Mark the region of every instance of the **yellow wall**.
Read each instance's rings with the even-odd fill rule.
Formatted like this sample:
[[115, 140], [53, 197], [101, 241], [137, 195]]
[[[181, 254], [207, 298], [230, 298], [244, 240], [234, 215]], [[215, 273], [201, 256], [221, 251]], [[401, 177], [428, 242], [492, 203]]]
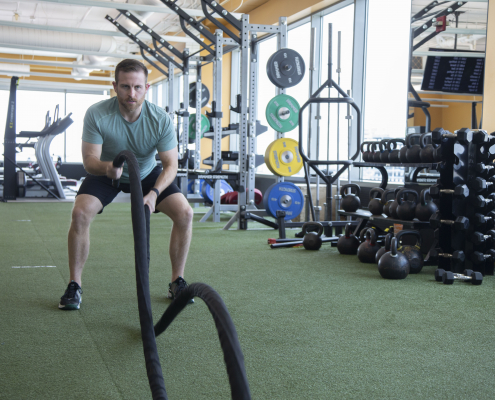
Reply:
[[[429, 108], [431, 119], [431, 130], [440, 127], [451, 132], [463, 128], [471, 128], [471, 120], [472, 108], [471, 103], [449, 103], [431, 102], [431, 105], [448, 105], [448, 108], [441, 108], [435, 107]], [[422, 100], [428, 102], [429, 98], [439, 99], [474, 100], [482, 101], [482, 96], [467, 96], [447, 95], [421, 94]], [[410, 113], [414, 112], [415, 117], [408, 120], [408, 126], [425, 126], [425, 117], [421, 109], [415, 109], [409, 108]], [[477, 121], [478, 127], [481, 118], [482, 108], [481, 103], [477, 103]]]
[[488, 25], [486, 49], [484, 94], [483, 99], [484, 100], [483, 107], [483, 129], [489, 132], [489, 133], [495, 131], [495, 50], [495, 6], [493, 0], [492, 0], [488, 12]]

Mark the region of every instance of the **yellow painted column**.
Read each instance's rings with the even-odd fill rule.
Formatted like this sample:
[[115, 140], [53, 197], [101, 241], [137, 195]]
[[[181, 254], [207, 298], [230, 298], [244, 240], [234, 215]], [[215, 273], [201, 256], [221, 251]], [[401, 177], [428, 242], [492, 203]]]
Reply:
[[488, 14], [488, 20], [485, 67], [483, 105], [483, 129], [490, 133], [495, 131], [495, 50], [495, 5], [492, 0], [489, 5]]

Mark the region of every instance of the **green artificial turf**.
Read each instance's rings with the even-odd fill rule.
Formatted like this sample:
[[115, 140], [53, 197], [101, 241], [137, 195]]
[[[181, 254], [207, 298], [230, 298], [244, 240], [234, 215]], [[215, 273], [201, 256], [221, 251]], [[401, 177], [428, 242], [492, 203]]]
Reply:
[[[374, 265], [360, 263], [355, 256], [341, 256], [336, 249], [326, 244], [317, 253], [298, 248], [271, 250], [266, 238], [279, 236], [276, 230], [223, 231], [223, 227], [233, 214], [223, 214], [221, 223], [198, 223], [204, 209], [197, 208], [195, 216], [194, 231], [185, 277], [188, 282], [204, 282], [216, 289], [225, 301], [236, 327], [243, 353], [253, 399], [493, 399], [495, 391], [494, 332], [494, 277], [487, 276], [480, 287], [458, 282], [448, 286], [434, 281], [434, 266], [426, 266], [421, 273], [399, 281], [383, 280]], [[91, 230], [91, 252], [83, 274], [83, 302], [80, 311], [61, 311], [56, 306], [68, 283], [67, 242], [71, 203], [2, 203], [0, 209], [0, 399], [151, 399], [146, 373], [137, 308], [132, 230], [129, 203], [111, 204], [93, 222]], [[157, 340], [168, 396], [170, 400], [230, 399], [230, 391], [222, 353], [213, 320], [205, 304], [198, 298], [195, 304], [187, 307]], [[171, 222], [163, 215], [152, 215], [150, 286], [154, 317], [157, 321], [170, 302], [165, 298], [171, 271], [168, 250]], [[12, 268], [27, 266], [45, 266], [41, 268]]]

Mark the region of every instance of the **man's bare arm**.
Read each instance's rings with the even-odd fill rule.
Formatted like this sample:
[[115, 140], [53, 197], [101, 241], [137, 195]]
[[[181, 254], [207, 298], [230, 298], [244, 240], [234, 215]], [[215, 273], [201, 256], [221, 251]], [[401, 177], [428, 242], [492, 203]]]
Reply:
[[160, 193], [168, 187], [174, 180], [176, 176], [178, 167], [178, 151], [176, 147], [172, 149], [164, 152], [159, 152], [158, 154], [163, 166], [163, 170], [157, 179], [154, 187], [158, 189]]
[[119, 179], [122, 173], [122, 168], [114, 168], [112, 161], [105, 162], [100, 160], [102, 149], [102, 144], [94, 144], [83, 141], [82, 146], [83, 166], [87, 172], [93, 175], [100, 176], [105, 175], [112, 179]]
[[[158, 153], [163, 166], [163, 169], [156, 181], [154, 187], [161, 193], [173, 182], [175, 178], [177, 173], [178, 163], [178, 152], [176, 147], [172, 149], [164, 152]], [[149, 206], [150, 212], [155, 212], [155, 204], [158, 196], [152, 189], [144, 198], [144, 204]]]

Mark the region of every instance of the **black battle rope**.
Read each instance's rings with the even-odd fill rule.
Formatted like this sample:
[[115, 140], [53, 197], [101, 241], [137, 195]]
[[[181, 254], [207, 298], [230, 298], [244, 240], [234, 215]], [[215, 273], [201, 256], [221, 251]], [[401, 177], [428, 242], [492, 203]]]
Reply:
[[[155, 337], [162, 333], [185, 307], [190, 299], [196, 296], [205, 301], [214, 319], [224, 356], [231, 388], [232, 400], [251, 400], [249, 387], [245, 370], [243, 356], [233, 322], [221, 297], [208, 285], [201, 283], [193, 283], [185, 290], [170, 304], [154, 329], [151, 308], [151, 303], [149, 289], [149, 269], [150, 251], [149, 246], [150, 224], [150, 211], [148, 207], [144, 207], [139, 167], [136, 157], [129, 151], [121, 151], [113, 161], [114, 167], [121, 167], [126, 160], [129, 172], [131, 201], [131, 210], [134, 240], [136, 277], [138, 305], [146, 367], [153, 400], [168, 400], [162, 371], [157, 350]], [[114, 186], [118, 186], [118, 181], [114, 181]]]
[[158, 336], [167, 329], [174, 319], [186, 306], [191, 298], [198, 297], [202, 299], [208, 307], [213, 317], [219, 336], [219, 338], [223, 352], [230, 384], [232, 399], [237, 400], [247, 400], [251, 399], [250, 392], [244, 365], [244, 359], [234, 324], [225, 304], [219, 294], [211, 287], [203, 283], [193, 283], [187, 287], [167, 309], [155, 327], [155, 335]]

